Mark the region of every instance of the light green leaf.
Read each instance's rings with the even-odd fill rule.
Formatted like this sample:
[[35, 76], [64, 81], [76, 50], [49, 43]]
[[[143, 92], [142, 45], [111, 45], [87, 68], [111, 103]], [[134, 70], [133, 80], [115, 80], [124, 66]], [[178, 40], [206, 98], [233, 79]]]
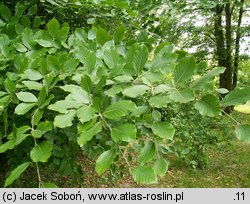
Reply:
[[96, 33], [96, 39], [98, 43], [98, 44], [102, 46], [103, 45], [108, 41], [112, 40], [112, 38], [108, 33], [107, 31], [101, 28], [99, 28]]
[[31, 133], [34, 138], [39, 138], [43, 136], [41, 135], [43, 135], [47, 132], [52, 130], [52, 122], [48, 121], [40, 123], [36, 129], [31, 132]]
[[227, 94], [221, 102], [222, 106], [225, 107], [235, 105], [240, 105], [245, 103], [250, 100], [250, 87], [245, 87], [247, 88], [241, 88], [243, 89], [236, 88], [232, 91]]
[[167, 139], [172, 140], [174, 135], [175, 131], [173, 127], [170, 123], [166, 122], [158, 122], [152, 125], [152, 127], [153, 133], [158, 136], [164, 139]]
[[139, 117], [140, 116], [149, 110], [149, 107], [147, 106], [138, 106], [140, 107], [136, 107], [130, 115], [133, 117]]
[[42, 89], [43, 86], [41, 86], [43, 85], [39, 83], [34, 81], [22, 81], [22, 82], [28, 89], [33, 90], [38, 90], [38, 91]]
[[118, 142], [122, 141], [129, 142], [134, 141], [136, 138], [137, 131], [135, 126], [131, 124], [125, 123], [127, 124], [118, 125], [120, 126], [115, 126], [111, 131], [111, 136], [114, 141], [118, 143]]
[[82, 103], [76, 102], [78, 101], [70, 100], [60, 100], [62, 101], [58, 101], [54, 104], [49, 105], [48, 108], [48, 109], [59, 112], [60, 113], [67, 113], [69, 112], [68, 108], [69, 109], [75, 108], [76, 109], [80, 107], [81, 105], [82, 107]]
[[139, 160], [141, 164], [145, 164], [150, 161], [155, 157], [156, 153], [156, 147], [155, 143], [151, 141], [147, 141], [145, 145], [141, 150], [139, 158]]
[[96, 164], [95, 169], [98, 175], [100, 175], [106, 171], [114, 161], [114, 160], [116, 157], [116, 150], [112, 149], [113, 150], [109, 150], [102, 153], [98, 158], [96, 162]]
[[171, 102], [169, 97], [164, 95], [154, 95], [156, 96], [152, 96], [149, 100], [149, 103], [151, 107], [160, 108], [168, 107], [166, 106]]
[[134, 85], [136, 86], [129, 87], [123, 90], [125, 91], [121, 92], [126, 96], [133, 98], [135, 98], [139, 96], [144, 94], [148, 89], [149, 91], [149, 87], [145, 85]]
[[195, 58], [193, 56], [189, 56], [180, 60], [179, 64], [176, 67], [174, 73], [174, 79], [175, 83], [182, 83], [186, 81], [188, 79], [194, 75], [196, 67]]
[[30, 158], [31, 156], [32, 161], [37, 162], [47, 162], [50, 157], [52, 153], [52, 148], [53, 150], [51, 143], [48, 141], [44, 141], [38, 144], [32, 149], [30, 153]]
[[216, 89], [216, 92], [222, 94], [226, 94], [230, 92], [226, 89], [224, 88], [218, 88], [220, 89]]
[[78, 137], [77, 142], [80, 146], [82, 146], [92, 139], [93, 137], [94, 136], [100, 132], [101, 132], [103, 124], [102, 122], [98, 122], [90, 128], [81, 132], [80, 131], [80, 136]]
[[44, 77], [40, 74], [41, 73], [35, 70], [29, 69], [27, 69], [22, 76], [23, 79], [28, 79], [32, 81], [36, 81], [41, 79]]
[[154, 171], [151, 167], [142, 165], [143, 166], [140, 166], [132, 170], [132, 176], [135, 182], [139, 184], [154, 184], [158, 182], [157, 177]]
[[212, 117], [214, 117], [220, 114], [220, 102], [218, 98], [211, 94], [208, 94], [201, 99], [195, 103], [194, 107], [199, 111], [201, 115]]
[[161, 158], [157, 160], [154, 164], [153, 168], [156, 174], [160, 176], [164, 176], [168, 169], [169, 163], [169, 162], [164, 159]]
[[112, 46], [109, 50], [105, 50], [104, 55], [103, 57], [104, 61], [110, 69], [112, 69], [116, 67], [119, 61], [119, 55], [117, 50], [116, 50], [114, 46]]
[[44, 47], [48, 48], [53, 47], [53, 41], [41, 39], [37, 39], [36, 42], [43, 47]]
[[201, 74], [202, 73], [206, 70], [207, 66], [208, 66], [206, 61], [203, 61], [199, 62], [196, 66], [197, 73]]
[[142, 46], [139, 46], [135, 53], [133, 60], [134, 64], [135, 67], [134, 67], [137, 74], [142, 70], [148, 59], [148, 50], [146, 46], [144, 45], [140, 45]]
[[38, 101], [36, 96], [29, 92], [18, 92], [20, 93], [16, 93], [18, 99], [24, 102], [29, 102], [33, 103], [32, 102], [36, 103]]
[[15, 112], [17, 115], [23, 115], [30, 111], [36, 104], [37, 103], [20, 103], [17, 107], [16, 105]]
[[69, 127], [73, 125], [72, 122], [74, 118], [76, 115], [76, 111], [74, 110], [70, 110], [67, 114], [61, 115], [57, 115], [55, 118], [54, 123], [54, 127], [65, 128], [65, 127]]
[[170, 93], [169, 98], [175, 102], [183, 103], [187, 103], [194, 100], [195, 98], [193, 90], [189, 88], [185, 88], [187, 89], [175, 90], [171, 92]]
[[82, 123], [86, 122], [94, 118], [96, 110], [90, 106], [85, 106], [85, 105], [83, 106], [79, 109], [77, 111], [77, 116], [81, 122]]
[[96, 55], [95, 53], [91, 51], [86, 49], [85, 47], [81, 46], [77, 49], [76, 48], [77, 53], [76, 51], [76, 57], [83, 63], [85, 67], [88, 71], [89, 75], [94, 70], [96, 63]]
[[12, 184], [15, 180], [19, 178], [22, 173], [30, 166], [31, 162], [27, 162], [25, 163], [24, 163], [20, 165], [13, 170], [5, 181], [4, 187], [6, 187]]
[[240, 140], [245, 142], [250, 143], [250, 125], [248, 124], [241, 124], [243, 125], [239, 125], [236, 127], [235, 134], [236, 132], [236, 137]]
[[194, 88], [199, 87], [212, 81], [214, 77], [220, 75], [218, 74], [224, 73], [225, 69], [224, 67], [217, 67], [213, 69], [208, 72], [194, 83]]
[[119, 93], [123, 90], [122, 86], [118, 85], [116, 85], [111, 88], [105, 91], [104, 90], [104, 94], [110, 97], [114, 97], [115, 95]]
[[111, 105], [105, 110], [103, 114], [104, 116], [105, 117], [112, 120], [118, 120], [122, 118], [122, 117], [127, 115], [131, 112], [136, 108], [136, 106], [132, 101], [128, 100], [121, 100]]

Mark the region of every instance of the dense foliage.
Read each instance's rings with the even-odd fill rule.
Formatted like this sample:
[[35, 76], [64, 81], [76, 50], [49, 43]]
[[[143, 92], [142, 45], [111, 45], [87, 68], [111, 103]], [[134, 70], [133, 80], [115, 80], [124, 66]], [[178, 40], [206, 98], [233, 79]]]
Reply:
[[[219, 101], [219, 93], [227, 93], [226, 89], [215, 89], [213, 81], [215, 77], [224, 72], [225, 68], [219, 67], [209, 70], [204, 62], [197, 63], [194, 57], [183, 51], [176, 51], [169, 43], [163, 43], [155, 48], [147, 39], [141, 38], [126, 40], [126, 28], [121, 25], [111, 34], [101, 27], [86, 28], [77, 28], [71, 32], [68, 24], [61, 24], [54, 18], [44, 25], [42, 18], [34, 16], [37, 6], [28, 7], [23, 4], [17, 4], [14, 16], [6, 6], [1, 5], [0, 38], [0, 73], [0, 156], [6, 153], [14, 169], [9, 173], [5, 183], [5, 187], [11, 185], [30, 165], [36, 168], [40, 186], [48, 187], [54, 185], [41, 180], [39, 166], [43, 163], [49, 163], [57, 166], [61, 174], [77, 176], [80, 171], [75, 162], [78, 153], [82, 151], [94, 157], [98, 156], [95, 170], [100, 175], [109, 169], [113, 172], [116, 164], [119, 160], [124, 160], [131, 175], [137, 183], [150, 184], [157, 182], [157, 177], [166, 174], [169, 163], [165, 156], [172, 151], [191, 154], [189, 150], [178, 143], [186, 143], [185, 139], [174, 139], [188, 131], [193, 131], [189, 128], [184, 131], [180, 127], [179, 119], [185, 117], [190, 114], [184, 110], [188, 106], [192, 111], [196, 111], [192, 120], [201, 120], [196, 118], [198, 112], [204, 117], [218, 117], [225, 106], [243, 104], [250, 99], [250, 88], [236, 89], [228, 94], [223, 100]], [[250, 125], [236, 123], [236, 134], [239, 139], [249, 142]], [[163, 112], [177, 105], [184, 107], [179, 109], [178, 115], [164, 116]], [[136, 167], [130, 165], [131, 160], [136, 163]], [[191, 142], [190, 147], [195, 143]]]

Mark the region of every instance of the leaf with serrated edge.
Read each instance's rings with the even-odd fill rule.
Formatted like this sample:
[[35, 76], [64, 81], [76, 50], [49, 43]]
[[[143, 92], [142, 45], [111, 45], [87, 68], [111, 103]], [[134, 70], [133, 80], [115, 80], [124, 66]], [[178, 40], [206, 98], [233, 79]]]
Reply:
[[157, 177], [155, 172], [151, 167], [142, 165], [143, 166], [140, 166], [132, 170], [132, 176], [135, 182], [139, 184], [154, 184], [158, 182]]
[[100, 175], [106, 171], [114, 161], [114, 160], [116, 156], [116, 150], [109, 150], [104, 152], [98, 157], [98, 158], [96, 162], [96, 164], [95, 169], [98, 175]]

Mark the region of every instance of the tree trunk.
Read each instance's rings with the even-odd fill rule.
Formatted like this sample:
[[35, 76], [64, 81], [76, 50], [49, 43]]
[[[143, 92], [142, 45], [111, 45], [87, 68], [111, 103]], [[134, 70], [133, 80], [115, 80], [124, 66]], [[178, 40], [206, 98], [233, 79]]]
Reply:
[[233, 79], [233, 90], [237, 85], [238, 77], [238, 73], [239, 57], [240, 46], [241, 30], [241, 25], [243, 14], [243, 10], [244, 0], [241, 0], [241, 4], [239, 12], [238, 20], [237, 25], [236, 35], [235, 44], [235, 52], [234, 61], [234, 65], [233, 70], [234, 68]]

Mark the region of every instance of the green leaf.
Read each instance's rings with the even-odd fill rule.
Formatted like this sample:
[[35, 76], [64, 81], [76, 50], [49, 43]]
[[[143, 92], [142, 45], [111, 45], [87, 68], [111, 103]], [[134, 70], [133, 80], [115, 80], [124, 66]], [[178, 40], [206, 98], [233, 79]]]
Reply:
[[52, 122], [48, 121], [40, 123], [36, 129], [31, 132], [31, 133], [34, 138], [39, 138], [43, 136], [41, 135], [43, 135], [47, 132], [52, 130]]
[[151, 141], [147, 141], [145, 145], [141, 150], [139, 158], [139, 160], [141, 164], [145, 164], [150, 161], [155, 157], [156, 153], [156, 147], [155, 143]]
[[15, 112], [17, 115], [23, 115], [30, 111], [36, 104], [37, 103], [20, 103], [17, 107], [16, 105]]
[[250, 125], [248, 124], [241, 124], [243, 125], [239, 125], [236, 127], [235, 134], [236, 132], [236, 137], [240, 140], [245, 142], [250, 143]]
[[167, 139], [172, 140], [174, 135], [175, 131], [173, 127], [170, 123], [166, 122], [158, 122], [152, 125], [152, 127], [153, 133], [158, 136], [164, 139]]
[[10, 149], [13, 149], [15, 146], [15, 141], [11, 139], [12, 140], [9, 140], [6, 142], [2, 144], [0, 144], [0, 153], [3, 153]]
[[58, 188], [58, 186], [56, 184], [52, 183], [48, 182], [50, 183], [42, 183], [41, 188]]
[[194, 88], [199, 87], [212, 81], [214, 77], [220, 75], [218, 74], [224, 73], [225, 69], [224, 67], [217, 67], [213, 69], [208, 72], [194, 83]]
[[85, 67], [88, 71], [89, 75], [94, 70], [96, 63], [96, 54], [93, 52], [86, 49], [85, 47], [81, 46], [77, 49], [76, 48], [77, 53], [76, 51], [76, 57], [83, 63]]
[[36, 42], [43, 47], [48, 48], [53, 47], [53, 41], [50, 40], [38, 39], [37, 38]]
[[103, 114], [104, 116], [105, 117], [112, 120], [118, 120], [122, 118], [122, 117], [127, 115], [132, 111], [134, 110], [136, 106], [132, 101], [128, 100], [121, 100], [111, 105], [105, 110]]
[[30, 153], [30, 158], [31, 156], [32, 161], [37, 162], [47, 162], [50, 157], [52, 153], [52, 148], [53, 150], [51, 143], [48, 141], [44, 141], [38, 144], [32, 149]]
[[49, 21], [46, 25], [49, 32], [52, 37], [55, 38], [57, 37], [57, 33], [59, 32], [60, 26], [59, 22], [54, 18], [53, 19]]
[[24, 163], [20, 165], [13, 170], [5, 181], [4, 187], [6, 187], [12, 184], [15, 180], [19, 178], [22, 173], [30, 166], [31, 162], [27, 162], [25, 163]]
[[101, 132], [103, 124], [102, 122], [98, 122], [90, 128], [81, 132], [80, 131], [80, 135], [77, 139], [78, 144], [81, 146], [82, 146], [92, 139], [93, 137], [94, 136], [100, 132]]
[[125, 31], [125, 27], [126, 26], [122, 25], [118, 27], [114, 33], [113, 37], [116, 44], [118, 44], [124, 39], [125, 33], [126, 29]]
[[81, 83], [83, 89], [89, 94], [92, 92], [92, 83], [91, 79], [88, 75], [84, 75], [82, 78]]
[[103, 57], [104, 61], [110, 69], [112, 69], [116, 67], [117, 67], [117, 65], [119, 61], [119, 56], [118, 52], [113, 45], [109, 50], [105, 50], [104, 55]]
[[98, 175], [100, 175], [106, 171], [114, 161], [116, 157], [116, 150], [112, 149], [113, 150], [109, 150], [102, 153], [98, 158], [96, 162], [96, 164], [95, 169]]
[[171, 102], [168, 96], [162, 95], [154, 95], [156, 96], [152, 96], [149, 100], [149, 103], [151, 107], [158, 108], [162, 108], [167, 107], [167, 105]]
[[28, 79], [32, 81], [36, 81], [42, 79], [43, 77], [40, 72], [36, 71], [37, 70], [27, 69], [22, 76], [23, 79]]
[[111, 132], [111, 136], [114, 141], [118, 143], [118, 142], [122, 141], [129, 142], [134, 141], [136, 138], [137, 131], [135, 126], [131, 124], [125, 123], [127, 124], [124, 124], [117, 126], [113, 128], [112, 128]]
[[99, 28], [96, 33], [96, 39], [98, 43], [98, 44], [102, 46], [103, 45], [108, 41], [112, 40], [112, 38], [108, 33], [107, 31], [102, 28]]
[[199, 111], [201, 115], [212, 117], [214, 117], [220, 114], [220, 102], [218, 98], [211, 94], [208, 94], [201, 99], [195, 103], [194, 107]]
[[186, 81], [188, 79], [194, 75], [196, 67], [195, 58], [193, 56], [189, 56], [180, 60], [179, 64], [176, 67], [174, 73], [174, 79], [175, 83], [182, 83]]
[[129, 87], [123, 90], [125, 91], [121, 92], [126, 96], [133, 98], [135, 98], [139, 96], [144, 94], [148, 89], [149, 91], [149, 87], [145, 85], [134, 85], [136, 86]]
[[73, 125], [72, 122], [74, 118], [76, 115], [76, 111], [74, 110], [70, 110], [67, 114], [61, 115], [57, 115], [55, 118], [54, 123], [54, 127], [65, 128], [65, 127], [69, 127]]
[[16, 93], [18, 99], [24, 102], [29, 102], [33, 103], [32, 102], [36, 103], [38, 101], [36, 96], [29, 92], [18, 92], [20, 93]]
[[104, 90], [104, 94], [110, 97], [114, 97], [115, 95], [119, 93], [123, 90], [122, 86], [118, 85], [116, 85], [111, 88], [105, 91]]
[[195, 98], [193, 90], [189, 88], [187, 88], [185, 89], [177, 90], [170, 92], [169, 98], [175, 102], [183, 103], [187, 103], [194, 100]]
[[148, 50], [146, 46], [144, 45], [140, 45], [142, 46], [139, 46], [135, 53], [133, 60], [134, 64], [135, 67], [134, 67], [137, 74], [142, 70], [148, 59]]
[[77, 116], [81, 122], [82, 123], [86, 122], [94, 118], [95, 116], [95, 114], [96, 110], [90, 106], [82, 106], [81, 108], [77, 110]]
[[48, 108], [48, 109], [59, 112], [60, 113], [67, 113], [70, 111], [67, 109], [78, 108], [83, 105], [81, 104], [83, 103], [76, 102], [78, 101], [68, 100], [60, 100], [62, 101], [58, 101], [54, 104], [49, 105]]
[[12, 80], [8, 77], [4, 82], [4, 86], [7, 92], [11, 94], [15, 93], [16, 87], [16, 86]]
[[196, 66], [197, 73], [201, 74], [202, 73], [206, 70], [207, 66], [208, 66], [206, 61], [203, 61], [199, 62]]
[[235, 105], [240, 105], [245, 103], [250, 100], [250, 87], [245, 87], [247, 88], [241, 88], [243, 89], [236, 88], [232, 91], [227, 94], [221, 102], [222, 106], [225, 107]]
[[43, 87], [42, 84], [39, 83], [34, 81], [22, 81], [23, 84], [30, 90], [35, 90], [40, 91], [42, 88]]
[[150, 167], [143, 165], [141, 166], [140, 166], [132, 170], [132, 176], [135, 182], [139, 184], [154, 184], [158, 182], [157, 177], [153, 169]]
[[10, 9], [6, 6], [4, 5], [0, 5], [0, 13], [3, 18], [7, 21], [10, 21], [11, 15]]
[[154, 164], [153, 168], [156, 174], [160, 176], [164, 176], [168, 169], [169, 163], [169, 162], [164, 159], [161, 158], [157, 160]]

